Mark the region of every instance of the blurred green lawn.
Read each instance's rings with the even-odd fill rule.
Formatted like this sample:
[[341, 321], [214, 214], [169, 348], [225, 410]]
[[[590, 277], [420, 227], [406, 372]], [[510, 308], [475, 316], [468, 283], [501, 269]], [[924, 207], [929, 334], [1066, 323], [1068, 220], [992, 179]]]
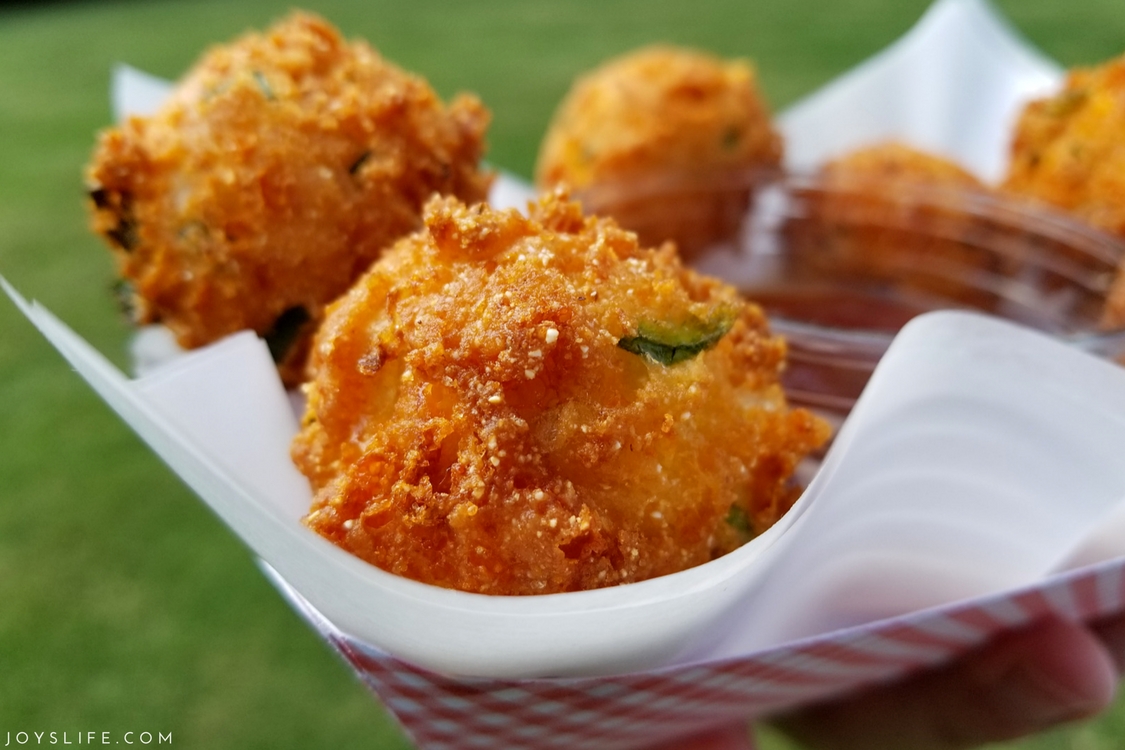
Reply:
[[[17, 731], [171, 732], [178, 746], [205, 748], [407, 748], [405, 739], [331, 652], [291, 613], [254, 566], [251, 555], [82, 384], [6, 301], [0, 300], [0, 740]], [[464, 88], [477, 91], [494, 112], [490, 160], [529, 176], [538, 141], [553, 107], [576, 74], [612, 54], [652, 41], [669, 41], [757, 59], [764, 90], [779, 109], [891, 42], [915, 21], [927, 0], [820, 0], [560, 2], [551, 1], [415, 2], [308, 1], [349, 35], [365, 37], [391, 59], [428, 77], [444, 97]], [[273, 0], [100, 2], [0, 5], [0, 270], [22, 291], [41, 300], [122, 366], [127, 332], [107, 293], [113, 272], [108, 255], [86, 230], [80, 176], [96, 130], [108, 123], [107, 83], [111, 64], [121, 60], [168, 78], [179, 75], [206, 45], [266, 24], [290, 8]], [[1005, 0], [999, 5], [1030, 39], [1065, 65], [1098, 61], [1123, 51], [1125, 23], [1119, 0]], [[1098, 721], [1004, 746], [1013, 748], [1125, 749], [1125, 700]], [[762, 743], [774, 750], [790, 746], [772, 733]]]

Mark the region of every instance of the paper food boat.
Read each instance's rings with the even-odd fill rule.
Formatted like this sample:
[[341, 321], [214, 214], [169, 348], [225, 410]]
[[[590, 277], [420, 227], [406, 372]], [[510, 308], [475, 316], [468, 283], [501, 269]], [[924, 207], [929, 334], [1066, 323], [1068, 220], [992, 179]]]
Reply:
[[[816, 701], [946, 661], [1000, 632], [1051, 614], [1076, 621], [1125, 612], [1125, 461], [1116, 447], [1125, 444], [1125, 370], [1004, 322], [966, 313], [936, 313], [917, 319], [898, 336], [803, 498], [777, 527], [725, 558], [678, 574], [618, 588], [539, 597], [489, 597], [439, 589], [387, 574], [343, 552], [299, 524], [312, 495], [287, 456], [297, 422], [262, 342], [242, 333], [129, 381], [64, 324], [5, 284], [6, 292], [93, 387], [264, 561], [263, 567], [299, 612], [347, 659], [422, 748], [637, 748]], [[1005, 136], [1021, 101], [1058, 84], [1059, 69], [1023, 46], [981, 1], [942, 0], [899, 43], [780, 116], [795, 166], [807, 166], [853, 146], [894, 137], [955, 157], [987, 178], [1002, 169]], [[136, 73], [125, 73], [124, 107], [149, 85], [155, 99], [164, 89]], [[511, 180], [502, 183], [509, 203], [525, 189]], [[964, 131], [962, 111], [972, 111], [973, 132]]]

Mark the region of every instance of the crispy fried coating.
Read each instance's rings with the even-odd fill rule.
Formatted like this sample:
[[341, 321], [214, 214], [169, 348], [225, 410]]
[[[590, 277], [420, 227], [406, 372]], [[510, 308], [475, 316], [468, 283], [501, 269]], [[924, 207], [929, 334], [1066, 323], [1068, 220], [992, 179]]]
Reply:
[[[1048, 203], [1068, 211], [1097, 228], [1125, 237], [1125, 55], [1093, 68], [1070, 70], [1063, 89], [1056, 95], [1028, 103], [1018, 120], [1012, 142], [1010, 167], [1002, 188], [1008, 192]], [[1119, 269], [1107, 302], [1103, 323], [1108, 327], [1125, 326], [1125, 274]]]
[[[754, 69], [744, 60], [726, 61], [703, 52], [667, 46], [652, 46], [618, 57], [579, 79], [559, 106], [541, 145], [535, 177], [541, 188], [565, 183], [579, 192], [589, 211], [612, 215], [626, 227], [639, 233], [643, 243], [655, 245], [673, 239], [688, 260], [737, 227], [747, 211], [748, 191], [719, 192], [712, 189], [723, 176], [779, 167], [783, 142], [774, 127], [768, 107], [758, 89]], [[643, 189], [655, 182], [668, 192], [660, 201], [647, 196], [631, 201], [630, 191]]]
[[183, 79], [168, 102], [151, 118], [134, 118], [101, 134], [87, 174], [95, 230], [110, 244], [131, 294], [136, 321], [165, 323], [185, 348], [200, 346], [243, 328], [266, 336], [292, 382], [303, 358], [302, 333], [311, 331], [327, 303], [344, 292], [388, 244], [421, 226], [421, 206], [433, 192], [456, 195], [469, 202], [485, 199], [490, 177], [478, 168], [489, 114], [475, 97], [462, 95], [445, 107], [425, 81], [384, 60], [364, 42], [348, 42], [324, 20], [296, 12], [263, 33], [249, 33], [230, 44], [210, 49]]
[[878, 283], [894, 289], [929, 295], [944, 301], [988, 308], [993, 302], [991, 291], [978, 289], [990, 275], [1003, 273], [1004, 259], [991, 248], [978, 246], [973, 240], [976, 221], [968, 210], [974, 201], [989, 194], [988, 188], [969, 172], [948, 159], [896, 142], [886, 142], [856, 150], [822, 166], [818, 187], [809, 191], [807, 216], [795, 218], [787, 229], [796, 251], [794, 255], [804, 272], [829, 278], [849, 278], [858, 283]]
[[1009, 171], [1003, 185], [1004, 190], [1038, 199], [1070, 211], [1092, 224], [1106, 230], [1125, 235], [1125, 55], [1096, 68], [1071, 70], [1062, 91], [1053, 96], [1031, 102], [1023, 111], [1016, 126], [1012, 144]]
[[766, 104], [758, 91], [753, 68], [744, 60], [725, 61], [705, 53], [668, 46], [651, 46], [614, 59], [579, 79], [558, 107], [541, 147], [536, 173], [537, 182], [544, 187], [565, 183], [577, 189], [600, 183], [655, 176], [671, 172], [708, 172], [720, 169], [779, 165], [782, 152], [781, 138], [775, 130]]
[[921, 184], [955, 189], [985, 190], [984, 186], [976, 177], [959, 165], [949, 159], [914, 148], [898, 142], [890, 141], [855, 150], [824, 165], [822, 172], [829, 182], [861, 184], [872, 189], [879, 188], [889, 193], [901, 187]]
[[400, 241], [330, 310], [316, 337], [310, 362], [307, 413], [292, 454], [316, 491], [307, 525], [336, 544], [385, 570], [435, 585], [490, 594], [536, 594], [587, 589], [636, 581], [688, 568], [729, 552], [785, 513], [799, 492], [789, 480], [796, 463], [827, 439], [827, 425], [804, 410], [790, 410], [778, 383], [786, 345], [770, 333], [760, 307], [742, 301], [731, 287], [683, 268], [671, 246], [649, 251], [609, 219], [583, 217], [578, 205], [552, 193], [533, 206], [530, 217], [435, 197], [427, 206], [423, 230]]

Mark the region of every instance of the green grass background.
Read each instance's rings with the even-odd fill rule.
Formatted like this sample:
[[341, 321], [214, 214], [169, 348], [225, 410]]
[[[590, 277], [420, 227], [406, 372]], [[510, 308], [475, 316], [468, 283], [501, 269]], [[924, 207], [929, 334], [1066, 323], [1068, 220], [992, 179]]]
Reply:
[[[5, 300], [0, 300], [0, 743], [17, 731], [171, 731], [176, 746], [196, 748], [408, 748], [395, 726], [331, 652], [291, 613], [254, 566], [251, 555], [103, 405]], [[305, 6], [326, 16], [351, 36], [363, 36], [393, 60], [428, 77], [443, 96], [465, 88], [477, 91], [494, 112], [490, 160], [527, 176], [550, 112], [576, 74], [608, 56], [651, 41], [669, 41], [757, 59], [763, 89], [779, 109], [883, 47], [914, 23], [927, 0], [820, 0], [558, 2], [551, 0], [462, 2], [311, 0]], [[97, 2], [0, 5], [0, 270], [26, 294], [38, 298], [122, 366], [127, 329], [110, 302], [110, 257], [86, 230], [80, 174], [98, 128], [108, 124], [107, 78], [113, 62], [124, 61], [167, 78], [179, 75], [206, 45], [266, 24], [290, 8], [274, 0], [130, 2]], [[1125, 50], [1125, 17], [1118, 0], [1004, 0], [998, 4], [1028, 38], [1064, 65], [1096, 62]], [[1004, 748], [1125, 749], [1125, 700], [1113, 710], [1095, 721], [1015, 743]], [[781, 736], [766, 733], [762, 745], [771, 750], [791, 747]]]

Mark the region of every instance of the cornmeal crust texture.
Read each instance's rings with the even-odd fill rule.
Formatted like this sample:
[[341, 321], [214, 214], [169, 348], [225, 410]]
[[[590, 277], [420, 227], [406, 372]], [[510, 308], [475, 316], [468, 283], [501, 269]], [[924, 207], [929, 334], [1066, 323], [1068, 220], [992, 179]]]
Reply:
[[819, 174], [819, 187], [808, 192], [808, 218], [797, 217], [787, 228], [801, 263], [812, 273], [835, 278], [853, 276], [864, 283], [883, 282], [899, 289], [988, 309], [993, 302], [991, 291], [975, 289], [994, 274], [1004, 274], [1003, 256], [973, 241], [976, 221], [969, 210], [975, 200], [987, 200], [990, 190], [971, 173], [946, 158], [894, 142], [885, 142], [853, 151], [826, 164]]
[[[1030, 103], [1021, 114], [1013, 139], [1009, 172], [1003, 186], [1006, 191], [1045, 202], [1066, 210], [1095, 227], [1125, 237], [1125, 55], [1097, 67], [1070, 71], [1062, 91], [1053, 96]], [[1119, 269], [1107, 300], [1103, 325], [1114, 328], [1125, 326], [1125, 275]]]
[[703, 172], [759, 166], [776, 167], [780, 162], [783, 142], [773, 126], [769, 110], [758, 91], [753, 68], [744, 60], [726, 61], [702, 52], [667, 46], [651, 46], [614, 59], [579, 79], [558, 107], [541, 146], [536, 173], [537, 182], [543, 187], [564, 183], [578, 189], [601, 183], [684, 172]]
[[421, 205], [435, 192], [456, 195], [468, 202], [485, 199], [490, 177], [478, 168], [489, 114], [475, 97], [462, 95], [445, 107], [425, 81], [387, 62], [364, 42], [348, 42], [323, 19], [297, 12], [264, 33], [250, 33], [228, 45], [210, 49], [180, 83], [168, 102], [151, 118], [136, 118], [102, 133], [86, 174], [95, 229], [112, 248], [137, 322], [164, 322], [185, 348], [197, 347], [244, 328], [266, 336], [292, 382], [305, 352], [300, 333], [312, 330], [325, 304], [344, 292], [388, 244], [421, 226]]
[[744, 185], [749, 174], [778, 168], [782, 153], [782, 140], [773, 125], [769, 109], [757, 87], [754, 70], [746, 60], [727, 61], [703, 52], [667, 46], [653, 46], [616, 58], [578, 80], [558, 108], [541, 145], [535, 180], [544, 188], [562, 184], [572, 186], [589, 212], [613, 216], [625, 227], [638, 233], [643, 244], [657, 245], [671, 239], [689, 262], [712, 245], [736, 232], [747, 213], [752, 191]]
[[943, 188], [983, 191], [985, 187], [976, 177], [956, 163], [946, 158], [914, 148], [898, 142], [889, 141], [856, 150], [827, 163], [821, 170], [827, 181], [835, 183], [854, 183], [872, 190], [880, 189], [892, 195], [896, 189], [920, 184]]
[[424, 230], [398, 242], [329, 312], [311, 351], [307, 415], [293, 447], [294, 460], [316, 490], [307, 526], [345, 549], [388, 571], [439, 586], [491, 594], [536, 594], [587, 589], [640, 580], [692, 567], [732, 550], [779, 519], [799, 493], [789, 479], [797, 462], [827, 439], [827, 425], [804, 410], [789, 410], [777, 380], [785, 357], [785, 342], [770, 334], [760, 308], [742, 301], [732, 288], [683, 268], [671, 247], [649, 251], [609, 219], [584, 218], [578, 205], [552, 193], [533, 206], [530, 217], [436, 197], [427, 205]]
[[1062, 91], [1051, 97], [1032, 102], [1024, 110], [1017, 124], [1012, 144], [1010, 166], [1003, 188], [1011, 192], [1035, 198], [1073, 212], [1088, 222], [1103, 229], [1125, 235], [1125, 60], [1125, 55], [1092, 69], [1076, 69], [1070, 72]]

